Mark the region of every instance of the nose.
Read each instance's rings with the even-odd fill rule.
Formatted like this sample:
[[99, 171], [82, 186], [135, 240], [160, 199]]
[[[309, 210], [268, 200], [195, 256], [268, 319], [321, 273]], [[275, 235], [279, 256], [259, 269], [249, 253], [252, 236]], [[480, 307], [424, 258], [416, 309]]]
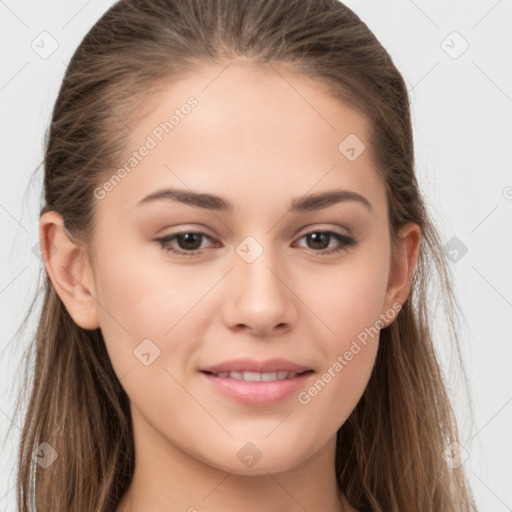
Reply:
[[258, 336], [269, 336], [275, 331], [281, 333], [287, 331], [292, 328], [297, 319], [296, 296], [293, 292], [293, 287], [290, 282], [289, 273], [282, 269], [284, 265], [278, 265], [270, 250], [265, 250], [256, 260], [251, 263], [246, 262], [235, 253], [235, 267], [227, 277], [226, 292], [223, 315], [225, 324], [231, 329], [239, 331], [246, 330]]

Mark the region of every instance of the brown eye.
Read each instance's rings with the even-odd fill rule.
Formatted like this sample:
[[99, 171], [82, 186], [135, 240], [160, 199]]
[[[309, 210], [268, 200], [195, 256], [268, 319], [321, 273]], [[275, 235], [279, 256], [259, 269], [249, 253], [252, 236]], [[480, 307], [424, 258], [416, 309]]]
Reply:
[[[340, 252], [348, 249], [348, 247], [356, 245], [356, 241], [351, 237], [331, 231], [316, 231], [305, 234], [301, 238], [301, 239], [305, 238], [308, 247], [320, 255], [326, 255]], [[329, 242], [334, 238], [338, 240], [339, 246], [329, 249]]]
[[[172, 234], [154, 240], [159, 243], [163, 250], [179, 256], [194, 256], [200, 253], [205, 248], [201, 246], [204, 239], [213, 240], [210, 236], [203, 232], [195, 232], [191, 231]], [[306, 239], [307, 248], [319, 255], [328, 255], [345, 251], [348, 247], [356, 245], [356, 241], [351, 237], [331, 231], [323, 231], [319, 230], [308, 233], [302, 236], [299, 240]], [[330, 248], [330, 242], [334, 239], [338, 240], [338, 245]]]
[[196, 233], [187, 233], [176, 235], [176, 240], [178, 245], [180, 249], [191, 250], [196, 250], [200, 248], [203, 235]]
[[329, 242], [331, 238], [332, 238], [330, 234], [323, 232], [319, 232], [317, 233], [313, 233], [306, 235], [306, 239], [313, 244], [310, 248], [321, 250], [325, 249], [329, 246]]
[[[181, 256], [191, 256], [196, 254], [202, 248], [201, 244], [204, 238], [211, 239], [211, 237], [205, 233], [201, 232], [183, 232], [181, 233], [177, 233], [156, 239], [156, 240], [164, 250]], [[178, 248], [173, 248], [171, 244], [174, 240]]]

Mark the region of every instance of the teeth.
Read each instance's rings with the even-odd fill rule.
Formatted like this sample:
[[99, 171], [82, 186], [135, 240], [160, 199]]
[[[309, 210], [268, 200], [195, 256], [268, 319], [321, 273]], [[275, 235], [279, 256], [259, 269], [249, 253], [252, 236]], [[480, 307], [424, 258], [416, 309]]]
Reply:
[[256, 382], [261, 381], [266, 382], [271, 381], [282, 380], [292, 378], [298, 374], [294, 372], [282, 371], [261, 373], [259, 372], [243, 371], [245, 372], [223, 372], [215, 375], [222, 378], [231, 378], [237, 380], [242, 380], [250, 382]]

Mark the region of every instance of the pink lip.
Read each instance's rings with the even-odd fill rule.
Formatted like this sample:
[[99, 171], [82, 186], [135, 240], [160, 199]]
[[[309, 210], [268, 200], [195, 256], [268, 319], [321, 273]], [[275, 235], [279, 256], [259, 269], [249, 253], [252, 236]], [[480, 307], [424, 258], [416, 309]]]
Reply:
[[[313, 371], [300, 374], [292, 378], [283, 380], [250, 382], [231, 378], [218, 377], [209, 373], [202, 371], [201, 374], [208, 384], [218, 391], [244, 404], [256, 406], [270, 405], [278, 403], [292, 395], [297, 393], [300, 389], [304, 387], [306, 381], [313, 373]], [[255, 370], [246, 370], [249, 371], [257, 371]]]
[[306, 366], [299, 365], [288, 360], [280, 358], [275, 358], [262, 361], [258, 361], [253, 359], [243, 358], [229, 361], [201, 369], [201, 371], [210, 373], [237, 372], [249, 371], [263, 373], [270, 372], [285, 371], [299, 373], [312, 369]]

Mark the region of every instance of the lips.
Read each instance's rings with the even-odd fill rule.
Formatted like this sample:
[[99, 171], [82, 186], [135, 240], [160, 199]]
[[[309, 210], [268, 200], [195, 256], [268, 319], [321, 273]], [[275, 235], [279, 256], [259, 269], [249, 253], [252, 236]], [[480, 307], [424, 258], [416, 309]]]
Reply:
[[252, 359], [246, 358], [228, 361], [200, 369], [204, 372], [216, 375], [234, 372], [238, 374], [250, 373], [265, 374], [284, 372], [299, 374], [312, 370], [310, 367], [298, 364], [288, 360], [280, 358], [269, 359], [263, 361], [259, 361]]
[[236, 359], [201, 369], [201, 373], [205, 383], [214, 390], [231, 399], [250, 406], [269, 406], [286, 400], [298, 392], [309, 380], [314, 372], [312, 368], [284, 359], [276, 358], [263, 361], [259, 361], [252, 359]]
[[216, 392], [226, 397], [230, 400], [234, 400], [245, 405], [254, 406], [268, 406], [277, 404], [291, 398], [307, 385], [311, 378], [314, 372], [310, 370], [291, 377], [289, 373], [287, 378], [281, 380], [259, 381], [251, 381], [239, 380], [235, 378], [225, 377], [204, 371], [200, 373], [201, 377], [206, 385]]
[[222, 378], [229, 378], [237, 380], [243, 380], [247, 382], [265, 382], [272, 381], [289, 379], [301, 374], [302, 373], [290, 372], [283, 370], [275, 372], [253, 372], [249, 371], [237, 372], [226, 372], [212, 373], [210, 374]]

